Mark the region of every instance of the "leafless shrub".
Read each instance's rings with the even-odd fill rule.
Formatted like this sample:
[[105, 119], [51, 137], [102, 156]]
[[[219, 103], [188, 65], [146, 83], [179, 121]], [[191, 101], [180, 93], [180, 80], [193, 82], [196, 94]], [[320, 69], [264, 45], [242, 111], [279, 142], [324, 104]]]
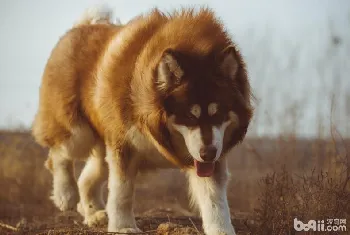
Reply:
[[[349, 156], [347, 150], [344, 155], [339, 155], [336, 142], [333, 142], [333, 155], [329, 155], [329, 164], [327, 169], [319, 170], [314, 169], [310, 172], [306, 172], [299, 174], [292, 173], [287, 169], [285, 165], [279, 170], [262, 178], [260, 183], [261, 191], [259, 196], [258, 205], [254, 213], [254, 219], [256, 226], [250, 228], [252, 234], [267, 234], [271, 235], [288, 234], [296, 234], [293, 225], [294, 217], [305, 223], [310, 220], [324, 220], [326, 225], [328, 219], [350, 219], [350, 171]], [[327, 234], [337, 234], [334, 232]]]

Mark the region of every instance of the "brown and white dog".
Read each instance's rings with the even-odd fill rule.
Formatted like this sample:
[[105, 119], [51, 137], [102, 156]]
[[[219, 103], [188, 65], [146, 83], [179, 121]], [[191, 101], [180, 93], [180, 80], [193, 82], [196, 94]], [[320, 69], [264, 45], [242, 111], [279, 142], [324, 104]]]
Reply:
[[[45, 68], [40, 89], [40, 104], [33, 126], [33, 134], [38, 143], [49, 148], [49, 157], [45, 164], [53, 175], [53, 202], [62, 211], [76, 208], [84, 216], [86, 225], [93, 226], [108, 220], [108, 232], [140, 232], [136, 225], [133, 212], [133, 195], [135, 179], [138, 172], [151, 169], [179, 167], [188, 174], [191, 195], [201, 214], [205, 233], [209, 235], [220, 234], [236, 234], [231, 222], [226, 193], [228, 177], [226, 154], [229, 150], [243, 140], [252, 116], [250, 87], [243, 59], [221, 23], [210, 9], [204, 8], [198, 10], [184, 9], [168, 14], [155, 10], [136, 18], [124, 25], [112, 22], [110, 9], [96, 8], [87, 12], [78, 23], [61, 38], [53, 50]], [[87, 160], [86, 164], [77, 182], [74, 177], [74, 160]], [[101, 184], [108, 178], [109, 194], [106, 207], [100, 196]]]

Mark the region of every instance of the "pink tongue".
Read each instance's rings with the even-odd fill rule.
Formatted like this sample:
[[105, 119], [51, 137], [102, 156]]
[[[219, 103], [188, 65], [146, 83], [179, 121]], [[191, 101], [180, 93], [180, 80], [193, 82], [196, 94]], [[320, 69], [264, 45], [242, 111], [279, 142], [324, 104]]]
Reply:
[[198, 177], [208, 177], [212, 176], [213, 173], [215, 168], [215, 162], [200, 162], [196, 160], [194, 160], [194, 165], [196, 169]]

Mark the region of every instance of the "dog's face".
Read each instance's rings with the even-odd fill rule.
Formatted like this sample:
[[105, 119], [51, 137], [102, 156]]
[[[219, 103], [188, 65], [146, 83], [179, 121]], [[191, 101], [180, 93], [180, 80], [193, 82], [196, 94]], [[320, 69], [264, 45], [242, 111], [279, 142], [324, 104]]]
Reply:
[[239, 90], [239, 82], [237, 77], [240, 66], [235, 49], [233, 47], [229, 47], [218, 55], [206, 58], [190, 56], [169, 50], [164, 53], [158, 67], [158, 88], [165, 94], [164, 99], [164, 106], [168, 119], [167, 127], [172, 135], [181, 135], [183, 141], [180, 142], [174, 138], [173, 144], [183, 155], [184, 150], [192, 157], [199, 176], [209, 176], [214, 172], [215, 163], [223, 154], [227, 150], [231, 135], [240, 128], [240, 119], [245, 117], [241, 115], [246, 105], [242, 91]]

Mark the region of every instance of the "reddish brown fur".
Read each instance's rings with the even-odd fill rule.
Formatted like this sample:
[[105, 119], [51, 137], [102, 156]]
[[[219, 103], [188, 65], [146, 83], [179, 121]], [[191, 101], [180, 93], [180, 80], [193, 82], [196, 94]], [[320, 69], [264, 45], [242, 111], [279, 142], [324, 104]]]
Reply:
[[[239, 126], [226, 137], [224, 151], [228, 150], [244, 138], [252, 115], [249, 84], [243, 59], [236, 49], [235, 53], [239, 66], [236, 79], [232, 81], [227, 79], [216, 79], [220, 57], [224, 50], [233, 43], [221, 24], [209, 9], [201, 9], [199, 12], [184, 10], [167, 16], [155, 10], [145, 16], [141, 16], [124, 26], [100, 24], [80, 26], [72, 29], [61, 38], [50, 56], [43, 77], [40, 93], [40, 103], [33, 127], [33, 135], [41, 145], [50, 147], [57, 146], [71, 136], [73, 128], [87, 122], [95, 132], [96, 137], [103, 139], [107, 145], [116, 149], [123, 149], [127, 140], [125, 135], [132, 126], [137, 126], [166, 158], [181, 167], [187, 167], [190, 163], [174, 149], [166, 123], [170, 114], [186, 110], [189, 104], [194, 101], [203, 105], [213, 100], [226, 104], [226, 110], [234, 110], [240, 119]], [[185, 72], [182, 84], [174, 90], [160, 93], [156, 85], [156, 69], [163, 54], [169, 48], [176, 52]], [[121, 34], [123, 38], [122, 46], [113, 47], [113, 40]], [[179, 119], [175, 122], [189, 124], [188, 120]], [[129, 30], [130, 38], [127, 33], [122, 34], [125, 29]]]

